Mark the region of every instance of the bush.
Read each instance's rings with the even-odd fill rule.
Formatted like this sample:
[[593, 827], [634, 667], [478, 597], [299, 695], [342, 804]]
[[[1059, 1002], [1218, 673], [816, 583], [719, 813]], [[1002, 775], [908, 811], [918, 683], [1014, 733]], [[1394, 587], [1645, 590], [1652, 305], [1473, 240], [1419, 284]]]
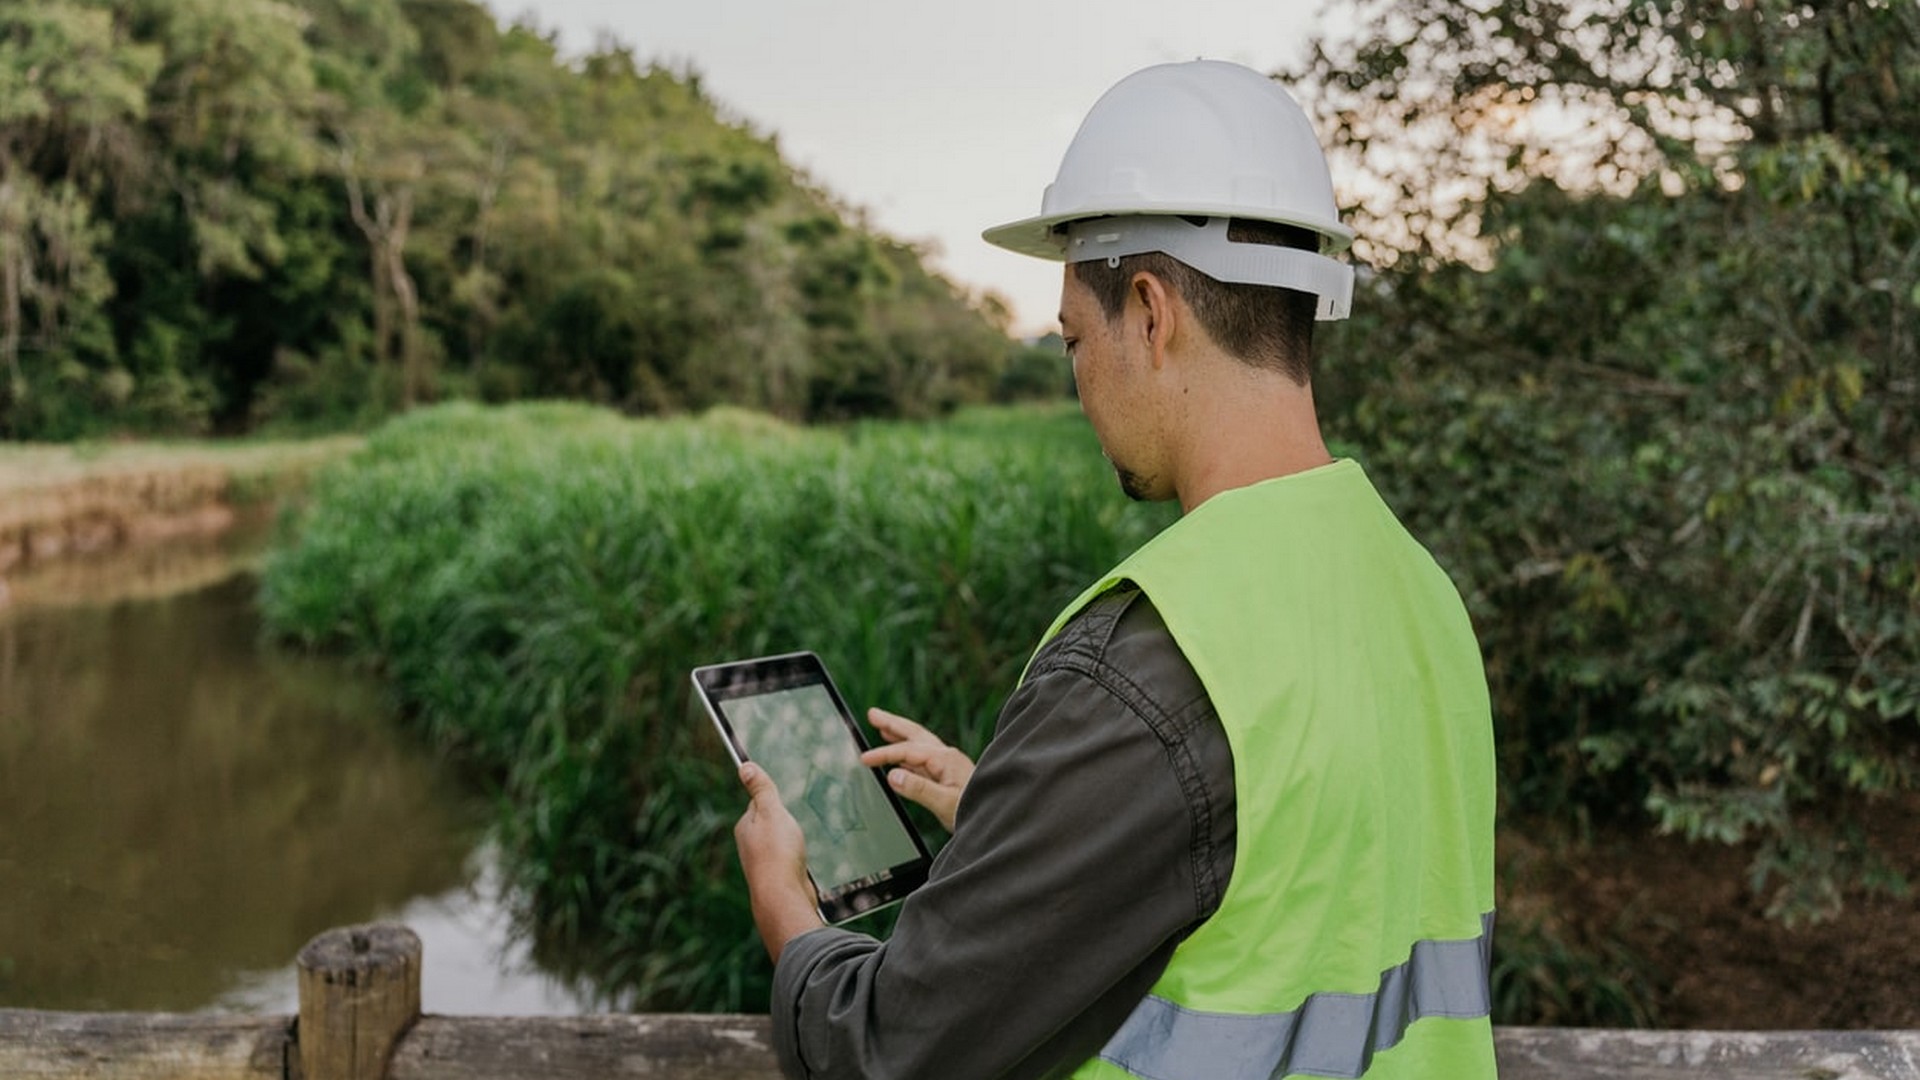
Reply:
[[[1777, 262], [1839, 247], [1840, 216], [1794, 201], [1729, 214], [1726, 194], [1671, 198], [1651, 186], [1630, 196], [1574, 195], [1544, 184], [1491, 199], [1482, 212], [1497, 244], [1484, 271], [1455, 264], [1384, 275], [1335, 344], [1320, 390], [1330, 432], [1369, 448], [1387, 496], [1460, 583], [1479, 630], [1497, 708], [1506, 806], [1519, 815], [1602, 817], [1716, 843], [1752, 845], [1752, 880], [1775, 915], [1790, 920], [1833, 916], [1850, 890], [1906, 890], [1886, 858], [1856, 836], [1872, 805], [1920, 785], [1920, 507], [1911, 340], [1889, 338], [1864, 282], [1779, 271]], [[1920, 219], [1908, 218], [1901, 257], [1920, 267]]]

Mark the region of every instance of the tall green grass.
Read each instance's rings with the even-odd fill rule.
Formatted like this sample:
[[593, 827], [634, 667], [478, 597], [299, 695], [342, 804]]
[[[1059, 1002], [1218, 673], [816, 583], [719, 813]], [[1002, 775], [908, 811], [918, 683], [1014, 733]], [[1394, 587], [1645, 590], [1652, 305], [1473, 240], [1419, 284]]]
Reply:
[[691, 709], [687, 671], [701, 663], [804, 648], [819, 652], [856, 709], [878, 703], [915, 716], [970, 751], [984, 743], [999, 705], [1050, 618], [1086, 583], [1172, 519], [1171, 508], [1132, 506], [1120, 495], [1089, 428], [1072, 408], [970, 412], [938, 425], [874, 424], [830, 431], [794, 429], [748, 413], [720, 412], [696, 420], [632, 421], [583, 406], [544, 404], [490, 410], [459, 404], [418, 413], [376, 432], [357, 456], [327, 476], [263, 575], [263, 612], [277, 633], [359, 656], [383, 668], [407, 716], [498, 785], [503, 849], [546, 955], [571, 956], [613, 999], [645, 1008], [740, 1009], [764, 1004], [770, 974], [752, 927], [728, 829], [743, 800], [711, 727]]

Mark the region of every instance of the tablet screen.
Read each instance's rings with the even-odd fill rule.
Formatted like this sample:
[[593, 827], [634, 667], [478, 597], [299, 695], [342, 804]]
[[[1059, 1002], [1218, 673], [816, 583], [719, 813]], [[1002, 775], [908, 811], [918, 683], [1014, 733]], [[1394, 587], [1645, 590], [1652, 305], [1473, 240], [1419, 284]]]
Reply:
[[753, 760], [769, 773], [806, 838], [808, 868], [820, 895], [823, 916], [838, 922], [900, 898], [924, 880], [928, 854], [878, 771], [859, 762], [865, 741], [816, 657], [805, 653], [698, 669], [694, 680], [737, 760]]

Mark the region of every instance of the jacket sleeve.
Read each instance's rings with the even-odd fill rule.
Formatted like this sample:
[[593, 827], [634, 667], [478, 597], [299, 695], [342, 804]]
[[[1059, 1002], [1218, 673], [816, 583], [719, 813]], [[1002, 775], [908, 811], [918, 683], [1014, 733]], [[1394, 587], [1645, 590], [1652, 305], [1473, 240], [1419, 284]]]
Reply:
[[[1045, 1076], [1067, 1071], [1097, 1052], [1162, 972], [1174, 946], [1218, 904], [1220, 807], [1204, 773], [1231, 778], [1231, 761], [1210, 706], [1176, 649], [1174, 656], [1187, 678], [1170, 697], [1144, 691], [1132, 672], [1094, 651], [1072, 655], [1015, 691], [963, 797], [953, 838], [937, 857], [930, 880], [906, 903], [888, 942], [834, 928], [813, 931], [789, 943], [776, 970], [772, 1009], [775, 1047], [788, 1076], [816, 1078], [961, 1078]], [[1215, 747], [1203, 740], [1199, 758], [1186, 735], [1210, 723]]]

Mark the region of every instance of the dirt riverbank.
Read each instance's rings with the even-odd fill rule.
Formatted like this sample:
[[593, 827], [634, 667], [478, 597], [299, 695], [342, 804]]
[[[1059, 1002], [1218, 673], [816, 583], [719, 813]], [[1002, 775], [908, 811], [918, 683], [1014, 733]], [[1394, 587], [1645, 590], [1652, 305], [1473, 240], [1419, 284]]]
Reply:
[[[1501, 835], [1505, 886], [1500, 918], [1505, 931], [1543, 922], [1554, 938], [1591, 959], [1554, 974], [1573, 993], [1593, 996], [1597, 982], [1612, 981], [1647, 1005], [1653, 1027], [1722, 1030], [1920, 1029], [1920, 897], [1910, 890], [1903, 895], [1850, 896], [1834, 917], [1811, 925], [1789, 926], [1765, 915], [1766, 901], [1745, 886], [1753, 850], [1650, 835], [1645, 829], [1613, 825], [1584, 842], [1572, 840], [1563, 828], [1510, 822]], [[1863, 832], [1908, 881], [1920, 883], [1920, 794], [1908, 792], [1876, 803], [1864, 811]], [[1548, 1001], [1545, 1023], [1593, 1022], [1555, 1015]]]
[[8, 578], [47, 580], [50, 567], [107, 553], [163, 545], [186, 538], [219, 536], [244, 520], [258, 520], [276, 502], [301, 490], [320, 466], [350, 453], [361, 440], [343, 436], [312, 440], [229, 444], [114, 443], [67, 446], [0, 444], [0, 607], [9, 604]]

